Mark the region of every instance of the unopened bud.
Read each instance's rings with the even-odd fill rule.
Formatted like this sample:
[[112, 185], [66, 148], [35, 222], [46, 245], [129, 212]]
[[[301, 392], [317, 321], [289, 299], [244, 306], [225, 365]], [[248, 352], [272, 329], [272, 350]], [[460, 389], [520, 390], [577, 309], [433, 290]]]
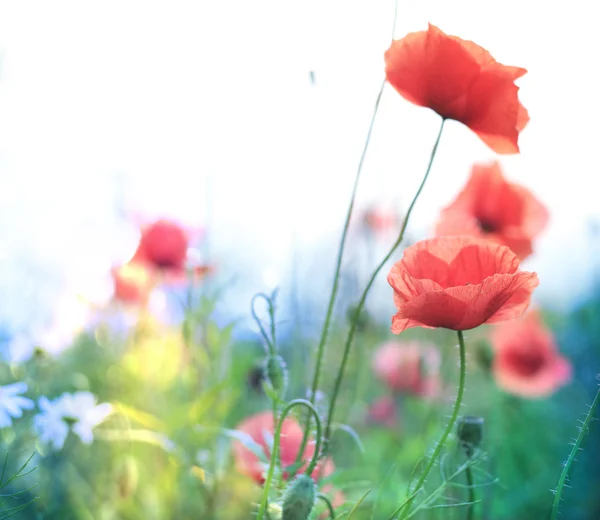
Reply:
[[270, 385], [272, 391], [280, 398], [282, 398], [286, 391], [288, 375], [287, 372], [287, 368], [284, 360], [279, 356], [269, 356], [266, 361], [265, 367], [266, 383]]
[[283, 509], [282, 520], [307, 520], [309, 517], [314, 507], [316, 499], [316, 486], [311, 477], [301, 474], [296, 477], [289, 485], [285, 493], [283, 501]]
[[476, 447], [478, 447], [482, 440], [483, 436], [483, 428], [484, 420], [482, 417], [468, 416], [464, 416], [459, 419], [458, 424], [458, 430], [457, 432], [458, 438], [468, 457], [471, 457]]

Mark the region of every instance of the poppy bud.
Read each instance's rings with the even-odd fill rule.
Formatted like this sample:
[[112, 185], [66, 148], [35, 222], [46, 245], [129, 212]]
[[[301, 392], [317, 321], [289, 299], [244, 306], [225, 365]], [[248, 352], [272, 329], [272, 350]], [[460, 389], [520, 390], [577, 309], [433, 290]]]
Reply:
[[310, 476], [302, 474], [296, 477], [288, 487], [285, 492], [283, 503], [283, 511], [282, 520], [307, 520], [315, 504], [316, 498], [316, 487], [314, 482]]
[[263, 389], [262, 385], [265, 378], [265, 371], [262, 363], [259, 365], [254, 366], [247, 372], [247, 384], [250, 390], [257, 393], [262, 395]]
[[467, 416], [459, 418], [457, 435], [462, 447], [465, 449], [465, 452], [469, 458], [473, 455], [474, 449], [478, 447], [483, 437], [483, 427], [484, 421], [483, 417]]
[[266, 382], [271, 387], [270, 389], [280, 398], [282, 398], [286, 390], [288, 377], [286, 364], [280, 356], [269, 356], [266, 361], [264, 371], [265, 369]]

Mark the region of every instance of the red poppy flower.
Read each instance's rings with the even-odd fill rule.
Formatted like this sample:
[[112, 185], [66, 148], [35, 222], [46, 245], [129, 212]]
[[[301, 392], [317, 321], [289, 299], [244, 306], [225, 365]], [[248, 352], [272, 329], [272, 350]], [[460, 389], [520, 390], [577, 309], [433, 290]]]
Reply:
[[571, 379], [571, 366], [568, 360], [559, 354], [552, 334], [543, 324], [538, 312], [530, 312], [522, 319], [497, 326], [492, 332], [491, 338], [495, 353], [492, 369], [498, 385], [507, 392], [531, 398], [548, 396]]
[[494, 162], [489, 164], [477, 164], [473, 166], [470, 179], [455, 201], [442, 211], [436, 232], [441, 235], [463, 234], [484, 237], [509, 247], [523, 260], [532, 253], [532, 241], [546, 226], [549, 218], [548, 211], [533, 195], [530, 191], [519, 185], [508, 182], [504, 177], [499, 163]]
[[111, 271], [114, 283], [114, 298], [119, 301], [139, 304], [144, 303], [147, 299], [154, 286], [154, 278], [151, 271], [141, 264], [136, 262], [130, 262], [114, 268]]
[[371, 423], [378, 424], [387, 428], [396, 428], [397, 416], [396, 404], [391, 396], [385, 396], [377, 399], [369, 406], [367, 420]]
[[406, 99], [417, 105], [430, 108], [444, 118], [460, 121], [477, 134], [491, 149], [500, 154], [519, 153], [518, 136], [529, 120], [527, 112], [518, 99], [518, 88], [513, 82], [526, 73], [526, 69], [499, 64], [485, 49], [470, 41], [447, 35], [436, 27], [430, 24], [428, 30], [411, 33], [399, 40], [393, 41], [385, 56], [387, 81]]
[[392, 319], [392, 332], [398, 334], [409, 328], [418, 326], [431, 328], [440, 327], [455, 330], [468, 330], [485, 323], [493, 323], [521, 316], [528, 307], [533, 289], [539, 284], [536, 273], [518, 271], [519, 263], [517, 256], [508, 248], [482, 239], [462, 236], [447, 236], [418, 242], [404, 250], [404, 257], [393, 266], [387, 279], [394, 291], [394, 302], [398, 310]]
[[168, 283], [180, 283], [188, 280], [190, 268], [195, 279], [202, 279], [213, 270], [212, 266], [202, 265], [195, 265], [188, 267], [189, 254], [188, 250], [192, 236], [197, 235], [198, 232], [184, 227], [176, 222], [162, 219], [147, 225], [142, 226], [142, 232], [139, 244], [131, 261], [143, 264], [149, 268], [160, 273], [162, 279]]
[[184, 269], [189, 241], [188, 236], [184, 228], [175, 222], [164, 220], [158, 220], [143, 229], [139, 245], [135, 255], [135, 258], [149, 263], [159, 269]]
[[375, 353], [373, 363], [373, 368], [377, 376], [388, 385], [393, 392], [408, 393], [423, 396], [433, 396], [438, 393], [440, 385], [439, 373], [440, 369], [440, 355], [438, 349], [432, 345], [415, 342], [406, 342], [406, 343], [391, 341], [380, 346]]
[[[282, 468], [284, 468], [284, 478], [289, 478], [285, 469], [295, 464], [296, 457], [301, 446], [303, 437], [303, 429], [293, 417], [287, 416], [282, 425], [279, 453]], [[271, 455], [270, 444], [266, 439], [274, 437], [274, 425], [272, 412], [266, 411], [254, 415], [241, 422], [235, 429], [249, 435], [263, 450], [269, 460]], [[258, 456], [236, 439], [233, 443], [234, 458], [239, 471], [255, 480], [258, 484], [263, 484], [265, 468]], [[336, 469], [332, 461], [328, 460], [319, 462], [311, 477], [316, 481], [322, 477], [328, 476]], [[303, 455], [304, 464], [301, 468], [306, 469], [314, 453], [315, 447], [314, 442], [308, 442]]]

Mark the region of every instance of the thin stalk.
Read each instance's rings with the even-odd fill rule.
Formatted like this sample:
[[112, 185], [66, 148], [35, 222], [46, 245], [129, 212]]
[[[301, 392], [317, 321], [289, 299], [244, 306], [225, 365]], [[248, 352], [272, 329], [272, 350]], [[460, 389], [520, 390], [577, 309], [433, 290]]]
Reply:
[[339, 281], [343, 256], [356, 196], [359, 181], [372, 133], [386, 81], [385, 79], [382, 83], [377, 96], [374, 109], [356, 174], [350, 201], [339, 245], [332, 287], [323, 327], [317, 350], [317, 355], [314, 375], [311, 388], [310, 401], [314, 404], [319, 382], [323, 357], [336, 299], [339, 287]]
[[305, 473], [310, 476], [316, 467], [319, 457], [322, 435], [322, 427], [320, 418], [314, 406], [308, 401], [304, 399], [296, 399], [287, 404], [281, 414], [274, 433], [273, 444], [268, 474], [264, 485], [263, 492], [257, 518], [263, 520], [267, 506], [270, 487], [272, 482], [277, 461], [281, 436], [281, 432], [283, 424], [287, 416], [295, 406], [305, 406], [315, 419], [317, 430], [317, 435], [314, 453]]
[[467, 465], [465, 471], [465, 475], [468, 487], [468, 500], [469, 504], [467, 507], [467, 516], [466, 520], [472, 520], [474, 515], [475, 503], [476, 498], [475, 494], [474, 479], [472, 470], [471, 465]]
[[335, 520], [335, 511], [333, 506], [331, 502], [325, 494], [319, 493], [317, 496], [318, 499], [322, 500], [325, 504], [329, 513], [329, 518]]
[[[275, 332], [274, 323], [272, 315], [272, 302], [269, 296], [263, 293], [258, 293], [253, 296], [251, 303], [251, 312], [254, 319], [259, 328], [259, 329], [267, 347], [269, 355], [276, 355], [275, 338]], [[267, 303], [269, 307], [269, 313], [271, 317], [271, 328], [272, 338], [269, 338], [266, 331], [263, 326], [262, 322], [256, 312], [255, 305], [258, 298], [264, 299]]]
[[367, 285], [355, 310], [354, 316], [351, 322], [349, 333], [345, 345], [342, 360], [335, 382], [329, 408], [325, 432], [326, 439], [329, 439], [335, 406], [343, 378], [345, 367], [348, 361], [350, 349], [354, 338], [359, 317], [366, 301], [367, 296], [372, 286], [380, 271], [392, 256], [403, 240], [410, 216], [428, 178], [438, 147], [444, 127], [445, 119], [443, 119], [430, 156], [429, 162], [423, 179], [408, 209], [399, 234], [397, 239], [387, 254], [374, 271]]
[[584, 438], [588, 431], [590, 424], [594, 418], [595, 411], [600, 402], [600, 387], [599, 387], [591, 406], [579, 431], [579, 433], [561, 473], [555, 493], [554, 498], [551, 515], [551, 520], [557, 520], [559, 504], [560, 504], [561, 496], [571, 467], [580, 448]]
[[[310, 400], [314, 405], [318, 388], [321, 370], [327, 339], [339, 286], [339, 281], [343, 256], [359, 182], [364, 162], [370, 142], [374, 125], [387, 79], [384, 79], [378, 92], [375, 103], [371, 120], [368, 129], [362, 153], [361, 154], [355, 177], [350, 201], [339, 245], [333, 282], [325, 319], [319, 343], [317, 349], [317, 356], [314, 375], [311, 387]], [[310, 416], [309, 414], [304, 430], [304, 435], [302, 440], [300, 453], [302, 453], [306, 445], [310, 429]], [[398, 0], [394, 0], [394, 11], [392, 27], [391, 40], [393, 41], [397, 23], [398, 9]]]
[[458, 393], [450, 420], [446, 428], [436, 446], [435, 449], [418, 481], [409, 498], [395, 514], [402, 511], [402, 512], [409, 508], [417, 494], [423, 486], [429, 474], [441, 452], [451, 431], [452, 431], [457, 420], [464, 392], [466, 372], [466, 350], [462, 331], [457, 331], [460, 353], [460, 369]]

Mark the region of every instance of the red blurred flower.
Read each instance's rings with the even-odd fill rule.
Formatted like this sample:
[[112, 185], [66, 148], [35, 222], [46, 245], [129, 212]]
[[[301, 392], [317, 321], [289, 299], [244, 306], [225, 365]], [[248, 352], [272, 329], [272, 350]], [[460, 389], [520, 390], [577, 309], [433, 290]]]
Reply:
[[193, 265], [188, 267], [189, 254], [188, 250], [192, 236], [199, 233], [195, 230], [187, 229], [178, 223], [170, 220], [161, 219], [143, 226], [139, 244], [132, 260], [133, 262], [140, 263], [159, 273], [164, 280], [170, 283], [186, 282], [188, 278], [190, 269], [195, 279], [203, 278], [213, 270], [212, 266], [202, 265]]
[[539, 283], [536, 273], [518, 271], [519, 263], [518, 258], [509, 248], [485, 240], [462, 236], [450, 236], [421, 241], [407, 248], [402, 259], [393, 266], [387, 279], [394, 291], [394, 302], [398, 311], [392, 318], [392, 332], [398, 334], [409, 328], [418, 326], [431, 328], [440, 327], [455, 330], [468, 330], [485, 323], [492, 323], [520, 317], [528, 307], [533, 290]]
[[407, 100], [417, 105], [430, 108], [444, 118], [460, 121], [470, 128], [494, 151], [501, 154], [519, 153], [518, 136], [529, 120], [527, 112], [518, 99], [518, 88], [513, 81], [527, 73], [526, 69], [499, 64], [485, 49], [470, 41], [447, 35], [436, 27], [430, 24], [428, 30], [411, 33], [399, 40], [393, 41], [385, 56], [387, 81]]
[[[285, 469], [293, 465], [302, 443], [303, 431], [298, 422], [293, 417], [289, 416], [283, 421], [279, 450], [279, 456], [284, 473], [284, 478], [289, 478]], [[268, 459], [270, 459], [271, 451], [266, 439], [274, 436], [274, 425], [272, 412], [266, 411], [254, 415], [241, 422], [235, 429], [249, 435], [262, 448]], [[257, 456], [240, 442], [236, 440], [233, 444], [234, 456], [238, 470], [242, 473], [250, 477], [260, 484], [264, 483], [263, 474], [265, 470], [264, 465]], [[332, 461], [328, 459], [319, 463], [312, 474], [312, 478], [317, 482], [319, 478], [329, 476], [336, 469]], [[302, 458], [304, 463], [299, 472], [305, 470], [313, 456], [315, 448], [314, 442], [309, 442], [306, 447]]]
[[154, 286], [155, 281], [151, 271], [140, 263], [134, 262], [130, 262], [114, 268], [111, 271], [114, 283], [114, 298], [120, 302], [142, 304], [146, 302]]
[[375, 353], [373, 363], [373, 368], [377, 376], [390, 387], [390, 389], [396, 392], [408, 393], [423, 396], [433, 396], [438, 393], [440, 385], [439, 373], [440, 367], [440, 355], [438, 349], [432, 345], [415, 342], [399, 342], [391, 341], [380, 346]]
[[138, 248], [135, 255], [136, 259], [146, 262], [159, 269], [171, 269], [176, 270], [184, 268], [187, 254], [189, 239], [185, 229], [177, 223], [166, 220], [158, 220], [142, 229], [142, 234]]
[[508, 182], [504, 177], [499, 163], [495, 162], [488, 164], [477, 164], [473, 166], [470, 179], [453, 203], [442, 211], [437, 228], [437, 235], [462, 234], [483, 237], [507, 246], [522, 260], [532, 253], [532, 241], [547, 225], [548, 211], [533, 195], [530, 191], [519, 185]]
[[533, 398], [546, 396], [552, 393], [571, 379], [571, 366], [568, 360], [559, 354], [552, 334], [543, 324], [538, 312], [530, 312], [522, 319], [497, 326], [492, 332], [491, 337], [492, 343], [495, 350], [495, 356], [492, 369], [499, 386], [507, 392]]
[[367, 418], [368, 422], [380, 425], [389, 428], [396, 428], [397, 416], [396, 404], [391, 396], [385, 396], [377, 399], [369, 406]]

